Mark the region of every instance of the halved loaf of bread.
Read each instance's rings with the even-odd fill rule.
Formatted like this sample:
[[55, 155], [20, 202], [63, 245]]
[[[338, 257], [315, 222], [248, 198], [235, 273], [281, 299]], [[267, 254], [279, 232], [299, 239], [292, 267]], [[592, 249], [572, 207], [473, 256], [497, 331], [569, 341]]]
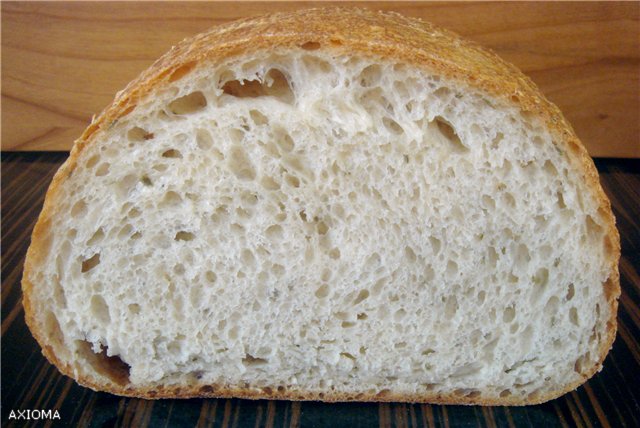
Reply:
[[543, 402], [573, 389], [599, 370], [616, 334], [619, 240], [612, 213], [591, 159], [558, 109], [543, 97], [527, 77], [489, 51], [429, 24], [397, 15], [349, 9], [320, 9], [261, 17], [221, 26], [179, 44], [129, 85], [85, 131], [52, 182], [28, 252], [23, 281], [25, 316], [46, 357], [67, 375], [96, 390], [141, 397], [227, 397], [522, 405]]

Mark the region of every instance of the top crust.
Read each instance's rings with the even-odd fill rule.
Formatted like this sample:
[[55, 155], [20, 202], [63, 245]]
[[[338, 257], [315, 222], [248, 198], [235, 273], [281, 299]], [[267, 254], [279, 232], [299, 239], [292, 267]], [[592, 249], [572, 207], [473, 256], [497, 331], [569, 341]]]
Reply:
[[[533, 82], [515, 67], [502, 60], [494, 53], [456, 35], [419, 20], [407, 18], [395, 13], [375, 12], [363, 9], [325, 8], [272, 14], [222, 25], [179, 43], [127, 86], [101, 114], [96, 117], [75, 143], [70, 156], [54, 177], [46, 196], [44, 206], [32, 235], [32, 242], [27, 254], [22, 283], [26, 321], [43, 350], [44, 355], [63, 372], [89, 387], [123, 395], [150, 398], [183, 398], [197, 396], [291, 399], [298, 400], [320, 399], [326, 401], [404, 401], [452, 404], [511, 405], [533, 404], [547, 401], [574, 389], [599, 371], [616, 335], [616, 315], [620, 291], [618, 265], [620, 254], [620, 241], [610, 203], [600, 185], [597, 172], [591, 158], [558, 108], [543, 96]], [[582, 382], [571, 383], [563, 389], [529, 400], [512, 397], [495, 400], [481, 398], [434, 395], [414, 396], [344, 396], [328, 391], [324, 393], [313, 391], [303, 394], [294, 392], [241, 390], [220, 386], [204, 389], [169, 389], [153, 391], [133, 389], [114, 384], [104, 385], [91, 376], [79, 376], [71, 366], [62, 363], [52, 349], [45, 331], [37, 322], [32, 307], [32, 276], [47, 253], [51, 235], [50, 220], [53, 209], [59, 202], [60, 188], [73, 172], [80, 154], [87, 145], [94, 143], [113, 122], [133, 111], [140, 99], [182, 77], [202, 61], [219, 61], [254, 52], [289, 47], [301, 47], [307, 49], [330, 49], [340, 53], [356, 53], [404, 63], [443, 76], [471, 89], [481, 91], [516, 106], [523, 112], [539, 117], [546, 125], [558, 146], [566, 153], [572, 166], [582, 176], [606, 223], [607, 231], [605, 242], [609, 253], [610, 276], [603, 286], [611, 311], [607, 337], [603, 338], [597, 363], [584, 371]]]

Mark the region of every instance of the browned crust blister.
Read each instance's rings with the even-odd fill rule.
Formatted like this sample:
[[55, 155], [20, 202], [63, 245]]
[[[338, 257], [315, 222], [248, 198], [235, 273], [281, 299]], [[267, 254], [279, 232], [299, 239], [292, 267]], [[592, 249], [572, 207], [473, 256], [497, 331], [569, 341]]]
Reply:
[[[222, 25], [184, 41], [174, 47], [116, 96], [112, 104], [96, 117], [75, 144], [68, 159], [55, 176], [47, 192], [42, 212], [32, 234], [32, 242], [27, 255], [22, 283], [26, 320], [34, 336], [42, 347], [44, 355], [65, 374], [75, 378], [79, 383], [94, 389], [129, 396], [147, 398], [226, 397], [337, 401], [398, 401], [452, 404], [513, 405], [535, 404], [550, 400], [576, 388], [599, 370], [615, 338], [617, 306], [620, 293], [618, 266], [620, 254], [620, 241], [610, 203], [600, 185], [596, 169], [586, 150], [558, 109], [541, 94], [533, 82], [512, 65], [505, 62], [492, 52], [445, 30], [440, 29], [419, 20], [406, 18], [398, 14], [355, 9], [328, 8], [273, 14]], [[32, 273], [36, 271], [46, 255], [52, 213], [59, 200], [60, 189], [75, 167], [80, 154], [86, 146], [94, 143], [113, 122], [131, 112], [140, 100], [181, 77], [203, 61], [220, 62], [238, 56], [281, 48], [298, 48], [310, 42], [315, 46], [337, 52], [372, 56], [407, 64], [445, 77], [467, 88], [485, 93], [538, 117], [545, 123], [558, 147], [567, 153], [574, 167], [583, 178], [597, 203], [608, 229], [606, 244], [610, 258], [610, 278], [603, 284], [611, 312], [606, 338], [602, 339], [597, 362], [584, 370], [581, 380], [568, 384], [562, 389], [546, 393], [536, 398], [511, 397], [462, 397], [451, 394], [428, 393], [413, 395], [392, 392], [385, 394], [357, 393], [349, 394], [332, 391], [307, 391], [266, 388], [220, 385], [139, 389], [98, 381], [91, 373], [78, 373], [56, 356], [42, 328], [36, 321], [32, 306]]]

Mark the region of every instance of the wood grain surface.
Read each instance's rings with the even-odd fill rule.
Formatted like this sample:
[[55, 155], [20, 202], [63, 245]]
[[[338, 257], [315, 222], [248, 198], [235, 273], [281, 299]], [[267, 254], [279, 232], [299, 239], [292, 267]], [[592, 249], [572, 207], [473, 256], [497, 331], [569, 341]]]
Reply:
[[[118, 397], [85, 389], [61, 374], [45, 360], [25, 324], [21, 300], [20, 279], [30, 234], [41, 208], [45, 192], [55, 171], [67, 157], [66, 153], [2, 153], [2, 265], [2, 286], [1, 290], [2, 328], [2, 426], [11, 427], [25, 426], [25, 420], [8, 420], [11, 410], [44, 409], [59, 410], [60, 416], [51, 426], [81, 427], [325, 427], [511, 427], [640, 427], [640, 256], [640, 160], [600, 160], [596, 162], [604, 188], [611, 200], [621, 237], [622, 255], [620, 266], [622, 292], [618, 317], [619, 333], [602, 371], [580, 388], [546, 404], [526, 407], [494, 407], [359, 403], [328, 404], [313, 402], [258, 401], [227, 399], [202, 399], [150, 401]], [[43, 426], [42, 421], [31, 421], [26, 426]]]
[[[69, 150], [72, 143], [89, 123], [92, 115], [101, 111], [126, 84], [178, 41], [226, 21], [268, 12], [317, 6], [318, 3], [289, 2], [229, 3], [189, 2], [2, 2], [2, 150]], [[374, 9], [394, 10], [410, 16], [419, 17], [454, 31], [494, 50], [505, 59], [517, 65], [539, 85], [545, 95], [561, 108], [593, 156], [616, 157], [640, 157], [640, 2], [534, 3], [429, 3], [367, 2], [357, 5]]]

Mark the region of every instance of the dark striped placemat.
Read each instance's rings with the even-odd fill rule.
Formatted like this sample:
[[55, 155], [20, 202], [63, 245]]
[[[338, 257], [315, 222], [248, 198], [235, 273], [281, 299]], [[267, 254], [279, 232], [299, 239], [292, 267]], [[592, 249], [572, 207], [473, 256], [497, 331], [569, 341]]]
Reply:
[[[560, 398], [542, 405], [525, 407], [494, 407], [359, 403], [326, 404], [314, 402], [256, 401], [231, 399], [147, 400], [123, 398], [82, 388], [60, 373], [45, 360], [25, 325], [20, 286], [22, 267], [31, 232], [41, 208], [47, 187], [55, 171], [68, 156], [64, 153], [2, 153], [2, 287], [1, 291], [2, 329], [2, 426], [18, 426], [163, 427], [297, 427], [415, 427], [419, 426], [470, 427], [519, 426], [640, 427], [640, 213], [640, 160], [600, 160], [596, 162], [603, 184], [612, 202], [622, 240], [622, 257], [620, 265], [622, 291], [618, 321], [619, 332], [612, 351], [606, 359], [603, 370], [583, 386]], [[60, 419], [34, 420], [34, 416], [43, 417], [33, 410], [58, 410]], [[21, 419], [8, 419], [12, 412]]]

